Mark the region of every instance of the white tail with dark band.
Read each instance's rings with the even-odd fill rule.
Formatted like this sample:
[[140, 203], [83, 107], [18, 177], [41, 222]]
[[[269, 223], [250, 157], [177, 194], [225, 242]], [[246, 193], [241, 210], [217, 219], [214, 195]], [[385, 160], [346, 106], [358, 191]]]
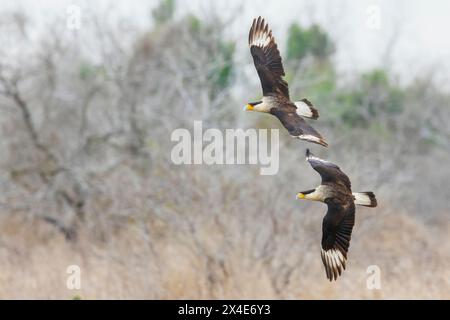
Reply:
[[375, 196], [373, 192], [354, 192], [353, 195], [355, 199], [355, 204], [358, 205], [369, 207], [376, 207], [377, 205], [377, 201]]
[[318, 111], [313, 105], [310, 101], [305, 98], [301, 100], [296, 102], [295, 103], [295, 104], [297, 108], [296, 113], [300, 116], [316, 120], [319, 116], [319, 112]]

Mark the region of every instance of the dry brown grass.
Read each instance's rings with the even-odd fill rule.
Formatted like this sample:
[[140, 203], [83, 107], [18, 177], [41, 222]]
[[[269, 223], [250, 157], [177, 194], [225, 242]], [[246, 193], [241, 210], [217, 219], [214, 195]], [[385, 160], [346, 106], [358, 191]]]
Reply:
[[[349, 254], [348, 269], [336, 283], [327, 282], [320, 257], [321, 223], [327, 208], [322, 204], [294, 202], [295, 192], [319, 185], [320, 178], [304, 160], [305, 144], [291, 138], [276, 119], [241, 112], [240, 106], [260, 93], [260, 85], [252, 70], [251, 56], [241, 61], [237, 54], [229, 62], [223, 48], [243, 45], [242, 39], [231, 39], [227, 28], [228, 20], [221, 12], [201, 21], [199, 30], [188, 16], [144, 31], [130, 20], [129, 30], [124, 33], [122, 22], [102, 14], [86, 19], [75, 40], [54, 21], [37, 37], [28, 35], [20, 25], [0, 24], [11, 46], [0, 52], [0, 191], [0, 298], [109, 299], [251, 298], [304, 299], [344, 298], [449, 298], [450, 233], [449, 212], [450, 142], [448, 97], [425, 76], [408, 88], [375, 86], [360, 90], [369, 98], [359, 101], [360, 81], [350, 84], [336, 82], [335, 68], [325, 62], [326, 72], [307, 59], [292, 77], [289, 83], [293, 97], [311, 89], [319, 99], [321, 118], [313, 125], [328, 139], [330, 149], [309, 146], [317, 155], [336, 163], [349, 175], [354, 191], [374, 190], [380, 206], [373, 210], [359, 208]], [[170, 160], [172, 131], [177, 128], [192, 129], [193, 120], [203, 120], [205, 128], [280, 128], [280, 172], [274, 176], [260, 176], [257, 166], [175, 166]], [[357, 93], [353, 110], [363, 115], [369, 125], [351, 125], [334, 107], [341, 93], [352, 93]], [[82, 288], [79, 292], [66, 289], [67, 267], [75, 264], [81, 266]], [[366, 289], [367, 267], [375, 264], [382, 269], [382, 290], [373, 291]], [[400, 113], [388, 112], [385, 97], [390, 97], [392, 90], [406, 96]], [[237, 72], [227, 86], [211, 80], [228, 68]], [[322, 93], [324, 81], [336, 84], [333, 92]], [[31, 20], [26, 32], [34, 30]], [[390, 79], [397, 76], [386, 69]]]
[[[150, 245], [134, 223], [117, 233], [106, 242], [92, 241], [90, 236], [82, 234], [76, 244], [67, 242], [61, 235], [41, 222], [12, 218], [3, 219], [0, 225], [1, 240], [0, 253], [0, 298], [53, 299], [70, 299], [78, 295], [85, 299], [183, 299], [230, 298], [241, 299], [339, 299], [343, 298], [386, 299], [399, 298], [412, 299], [425, 298], [450, 299], [450, 252], [448, 243], [437, 240], [446, 238], [450, 228], [450, 224], [426, 225], [412, 217], [401, 213], [390, 213], [371, 215], [365, 210], [360, 214], [353, 236], [348, 267], [343, 276], [336, 282], [331, 283], [326, 280], [319, 256], [319, 239], [315, 235], [310, 248], [297, 253], [294, 245], [284, 258], [284, 262], [300, 260], [283, 285], [274, 271], [284, 270], [274, 267], [280, 260], [265, 261], [254, 256], [253, 242], [245, 233], [240, 235], [226, 251], [220, 263], [213, 259], [205, 259], [204, 253], [196, 250], [191, 236], [174, 233], [162, 224], [154, 226], [153, 230], [159, 229], [158, 240]], [[214, 222], [207, 221], [199, 228], [197, 240], [209, 247], [207, 251], [216, 252], [227, 240], [220, 236]], [[80, 265], [82, 272], [82, 290], [72, 291], [66, 288], [66, 267], [74, 264]], [[382, 274], [382, 290], [368, 290], [366, 286], [366, 267], [372, 264], [380, 266]], [[319, 229], [321, 217], [315, 216], [305, 227]]]

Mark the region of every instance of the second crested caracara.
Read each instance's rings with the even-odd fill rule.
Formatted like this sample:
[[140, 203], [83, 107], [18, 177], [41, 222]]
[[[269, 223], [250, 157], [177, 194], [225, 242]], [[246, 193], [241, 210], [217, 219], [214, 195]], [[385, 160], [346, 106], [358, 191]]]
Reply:
[[254, 20], [249, 33], [249, 45], [256, 69], [261, 82], [263, 93], [262, 101], [247, 103], [246, 110], [269, 113], [277, 117], [292, 137], [304, 140], [324, 146], [328, 146], [322, 136], [301, 117], [317, 119], [319, 114], [310, 101], [305, 98], [297, 102], [291, 102], [289, 95], [288, 84], [283, 78], [285, 74], [280, 54], [271, 31], [263, 19], [260, 17]]
[[321, 185], [314, 189], [301, 192], [297, 194], [297, 198], [301, 199], [319, 201], [326, 203], [328, 207], [328, 211], [323, 220], [322, 229], [321, 254], [327, 277], [330, 281], [336, 280], [346, 266], [347, 253], [355, 220], [355, 205], [359, 205], [369, 207], [377, 207], [377, 201], [373, 192], [362, 192], [352, 193], [350, 180], [346, 174], [342, 172], [338, 166], [330, 162], [317, 158], [307, 150], [306, 153], [307, 160], [311, 165], [320, 175], [322, 179]]

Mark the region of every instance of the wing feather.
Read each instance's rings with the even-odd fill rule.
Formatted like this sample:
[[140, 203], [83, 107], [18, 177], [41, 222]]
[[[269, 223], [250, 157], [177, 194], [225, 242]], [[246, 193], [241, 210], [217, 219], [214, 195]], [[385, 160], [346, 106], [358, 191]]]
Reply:
[[323, 232], [321, 246], [322, 246], [321, 253], [322, 259], [326, 272], [327, 278], [331, 281], [336, 279], [346, 267], [347, 253], [350, 245], [351, 235], [355, 220], [355, 204], [350, 202], [345, 205], [337, 204], [332, 200], [327, 202], [328, 210], [326, 215], [323, 220], [322, 231]]
[[307, 149], [306, 154], [306, 158], [307, 160], [313, 168], [315, 170], [319, 173], [322, 179], [322, 184], [330, 184], [328, 183], [338, 184], [344, 187], [347, 191], [351, 193], [351, 183], [347, 175], [341, 171], [341, 169], [336, 165], [328, 161], [326, 161], [315, 156], [311, 153], [309, 149]]
[[281, 108], [275, 108], [271, 110], [271, 114], [275, 115], [289, 132], [290, 136], [297, 138], [321, 145], [326, 147], [328, 145], [325, 141], [320, 133], [318, 132], [311, 126], [301, 117], [297, 114], [295, 110], [295, 105], [291, 109], [289, 106], [285, 106]]
[[254, 60], [254, 64], [260, 79], [264, 96], [272, 94], [280, 94], [289, 99], [288, 83], [282, 78], [285, 74], [281, 57], [271, 30], [263, 18], [259, 17], [254, 19], [249, 33], [249, 41], [250, 51]]

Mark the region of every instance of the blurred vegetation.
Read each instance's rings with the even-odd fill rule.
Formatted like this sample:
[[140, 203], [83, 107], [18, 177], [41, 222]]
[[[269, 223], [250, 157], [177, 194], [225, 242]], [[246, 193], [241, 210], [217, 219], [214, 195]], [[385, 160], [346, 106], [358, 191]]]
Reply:
[[[33, 297], [117, 298], [339, 298], [448, 297], [448, 264], [449, 260], [448, 221], [450, 188], [444, 188], [450, 175], [450, 118], [449, 95], [424, 75], [406, 85], [401, 85], [392, 70], [377, 68], [345, 77], [337, 69], [334, 57], [339, 39], [332, 38], [321, 26], [294, 24], [288, 29], [286, 48], [282, 54], [292, 99], [308, 98], [319, 108], [320, 118], [312, 124], [326, 137], [331, 147], [327, 149], [289, 138], [284, 128], [280, 132], [280, 170], [276, 176], [260, 176], [258, 166], [176, 166], [171, 162], [172, 134], [176, 128], [192, 128], [193, 121], [202, 119], [204, 128], [281, 128], [280, 122], [269, 116], [242, 112], [241, 105], [262, 93], [256, 71], [247, 73], [242, 70], [252, 67], [251, 57], [238, 62], [237, 48], [246, 48], [246, 39], [232, 37], [226, 27], [233, 22], [220, 15], [177, 14], [176, 0], [161, 0], [151, 14], [153, 26], [145, 30], [131, 22], [125, 34], [115, 19], [101, 15], [81, 29], [75, 42], [62, 27], [36, 33], [31, 47], [28, 23], [1, 34], [14, 45], [25, 50], [0, 50], [0, 128], [4, 137], [0, 143], [0, 218], [1, 298]], [[313, 187], [320, 179], [303, 159], [305, 147], [338, 164], [351, 178], [355, 191], [374, 190], [380, 206], [372, 211], [358, 208], [358, 221], [352, 239], [348, 269], [336, 284], [326, 281], [320, 257], [320, 229], [325, 206], [292, 201], [296, 190]], [[75, 261], [80, 261], [86, 285], [77, 295], [70, 293], [60, 275]], [[383, 268], [383, 290], [375, 294], [361, 280], [366, 274], [367, 265], [375, 263]], [[433, 196], [420, 197], [428, 189]], [[18, 278], [17, 270], [27, 270]], [[445, 164], [432, 171], [436, 163]]]
[[152, 16], [156, 24], [159, 25], [163, 24], [170, 21], [172, 19], [176, 9], [176, 0], [161, 0], [156, 8], [152, 10]]
[[401, 113], [405, 102], [405, 98], [407, 94], [405, 89], [391, 83], [385, 70], [376, 69], [360, 75], [359, 79], [360, 87], [353, 89], [341, 90], [336, 95], [336, 104], [332, 113], [330, 113], [348, 127], [365, 127], [370, 123], [374, 121], [384, 121], [386, 116], [393, 117]]
[[[408, 86], [401, 86], [398, 82], [392, 80], [394, 76], [387, 70], [376, 68], [357, 75], [352, 83], [343, 86], [339, 79], [333, 59], [336, 45], [327, 32], [319, 26], [314, 24], [306, 29], [295, 22], [288, 30], [287, 49], [287, 76], [290, 81], [291, 93], [292, 97], [307, 96], [318, 105], [323, 116], [320, 120], [325, 121], [336, 130], [343, 129], [343, 134], [349, 130], [357, 128], [368, 129], [381, 139], [388, 139], [394, 137], [397, 133], [405, 131], [406, 122], [398, 123], [398, 119], [407, 116], [418, 126], [413, 134], [417, 136], [422, 135], [419, 139], [420, 143], [428, 144], [433, 143], [440, 145], [448, 138], [448, 133], [442, 132], [436, 127], [430, 128], [430, 121], [423, 120], [433, 115], [428, 112], [426, 114], [412, 113], [406, 108], [409, 103], [418, 103], [410, 98], [416, 95], [423, 83], [413, 83]], [[296, 73], [300, 79], [300, 86], [295, 87], [295, 77]], [[294, 75], [290, 69], [294, 69]]]
[[194, 39], [204, 46], [202, 47], [210, 52], [208, 62], [205, 66], [208, 72], [208, 82], [210, 82], [210, 86], [211, 98], [231, 87], [233, 83], [234, 69], [235, 42], [218, 37], [206, 44], [203, 40], [208, 37], [208, 35], [217, 31], [214, 25], [205, 25], [199, 18], [192, 14], [189, 14], [185, 20], [184, 20], [188, 27]]
[[219, 55], [213, 58], [211, 63], [216, 66], [211, 72], [210, 78], [214, 84], [214, 91], [220, 91], [227, 87], [231, 84], [233, 73], [234, 65], [233, 61], [235, 51], [235, 47], [234, 43], [230, 42], [221, 41], [218, 45], [219, 45]]
[[303, 60], [306, 56], [311, 55], [317, 59], [324, 60], [328, 59], [335, 51], [335, 46], [327, 33], [318, 25], [314, 24], [308, 28], [303, 28], [298, 24], [294, 22], [289, 29], [288, 33], [287, 56], [287, 60]]

